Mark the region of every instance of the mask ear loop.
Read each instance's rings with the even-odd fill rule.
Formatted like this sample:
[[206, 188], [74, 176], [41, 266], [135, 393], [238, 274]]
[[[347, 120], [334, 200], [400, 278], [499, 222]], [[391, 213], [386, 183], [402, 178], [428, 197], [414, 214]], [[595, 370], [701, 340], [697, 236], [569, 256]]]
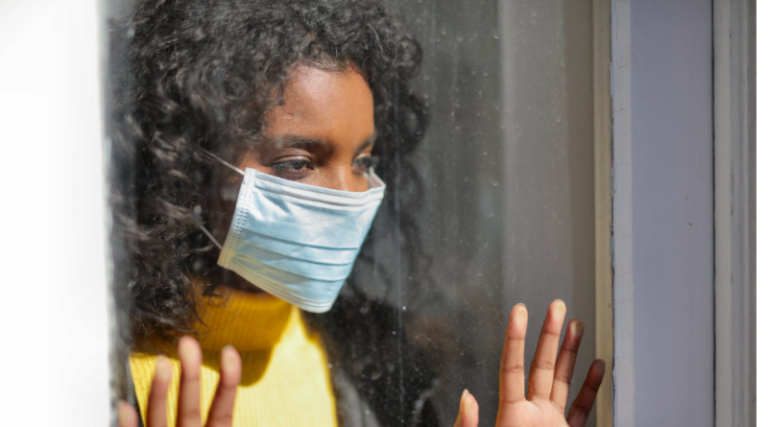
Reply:
[[[200, 148], [201, 152], [213, 159], [221, 163], [225, 166], [242, 175], [245, 175], [245, 172], [235, 166], [224, 160], [207, 150]], [[203, 232], [214, 244], [219, 250], [223, 250], [223, 247], [208, 229], [205, 227], [200, 219], [196, 217], [197, 222], [199, 227]]]
[[217, 156], [211, 152], [207, 150], [200, 148], [201, 152], [205, 154], [215, 160], [221, 163], [236, 172], [242, 175], [245, 175], [245, 172], [228, 162]]
[[207, 228], [198, 220], [198, 225], [201, 230], [214, 244], [214, 245], [218, 247], [219, 250], [223, 250], [222, 246]]

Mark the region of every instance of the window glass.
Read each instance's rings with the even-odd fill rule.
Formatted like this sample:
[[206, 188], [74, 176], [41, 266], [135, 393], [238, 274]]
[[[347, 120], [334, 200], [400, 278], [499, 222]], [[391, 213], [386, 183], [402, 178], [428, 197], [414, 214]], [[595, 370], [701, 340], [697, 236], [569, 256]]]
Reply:
[[[491, 422], [497, 408], [499, 363], [509, 309], [523, 301], [531, 312], [529, 337], [537, 335], [549, 302], [560, 297], [587, 326], [573, 384], [581, 384], [594, 354], [594, 211], [593, 207], [591, 2], [418, 0], [373, 2], [345, 7], [343, 2], [146, 1], [109, 0], [110, 31], [106, 105], [110, 137], [110, 192], [116, 333], [113, 360], [115, 396], [141, 404], [151, 373], [138, 354], [173, 354], [174, 341], [188, 333], [213, 346], [222, 330], [238, 324], [225, 338], [255, 346], [243, 352], [247, 384], [266, 382], [280, 365], [277, 346], [294, 324], [292, 314], [262, 305], [255, 309], [227, 289], [249, 293], [255, 284], [304, 308], [301, 323], [320, 344], [296, 344], [289, 362], [303, 366], [322, 361], [326, 371], [307, 371], [330, 380], [330, 398], [344, 423], [370, 419], [385, 425], [453, 425], [462, 389], [469, 389], [479, 401], [483, 423]], [[377, 185], [366, 170], [372, 166], [387, 188], [359, 255], [354, 241], [364, 238]], [[289, 273], [328, 287], [321, 296], [274, 284]], [[323, 307], [339, 278], [343, 287], [329, 312]], [[535, 346], [529, 338], [525, 362], [530, 363]], [[259, 174], [290, 180], [288, 187]], [[357, 233], [333, 218], [359, 225]], [[348, 201], [339, 191], [360, 194]], [[245, 188], [251, 178], [260, 192]], [[346, 266], [355, 261], [346, 283]], [[314, 193], [303, 184], [325, 189]], [[253, 210], [239, 207], [249, 199]]]

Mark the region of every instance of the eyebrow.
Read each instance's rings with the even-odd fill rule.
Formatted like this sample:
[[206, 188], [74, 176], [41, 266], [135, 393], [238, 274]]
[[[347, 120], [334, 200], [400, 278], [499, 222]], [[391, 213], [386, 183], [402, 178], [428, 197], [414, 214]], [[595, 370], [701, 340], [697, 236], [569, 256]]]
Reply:
[[355, 153], [356, 155], [358, 154], [367, 148], [373, 145], [378, 137], [379, 136], [375, 133], [366, 140], [357, 148]]
[[323, 146], [327, 145], [322, 141], [317, 139], [291, 134], [287, 134], [266, 138], [265, 141], [270, 145], [281, 147], [297, 148], [302, 149], [307, 149], [318, 146]]
[[[266, 138], [265, 141], [271, 145], [292, 148], [303, 149], [308, 151], [312, 148], [322, 147], [332, 150], [335, 148], [326, 142], [318, 139], [292, 134], [284, 134]], [[375, 133], [367, 139], [356, 149], [355, 154], [358, 154], [373, 144], [379, 136]]]

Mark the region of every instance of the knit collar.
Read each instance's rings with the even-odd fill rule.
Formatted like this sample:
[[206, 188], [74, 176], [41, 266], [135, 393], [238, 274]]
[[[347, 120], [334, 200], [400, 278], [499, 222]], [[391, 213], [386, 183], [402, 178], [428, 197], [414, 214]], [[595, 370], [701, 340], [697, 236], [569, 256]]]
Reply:
[[231, 344], [240, 352], [266, 349], [274, 346], [281, 338], [288, 328], [289, 320], [297, 315], [298, 308], [282, 300], [265, 293], [254, 293], [237, 290], [222, 286], [219, 293], [221, 297], [203, 297], [198, 300], [198, 313], [203, 322], [202, 326], [197, 324], [196, 329], [200, 334], [200, 345], [205, 350], [218, 351], [226, 345]]

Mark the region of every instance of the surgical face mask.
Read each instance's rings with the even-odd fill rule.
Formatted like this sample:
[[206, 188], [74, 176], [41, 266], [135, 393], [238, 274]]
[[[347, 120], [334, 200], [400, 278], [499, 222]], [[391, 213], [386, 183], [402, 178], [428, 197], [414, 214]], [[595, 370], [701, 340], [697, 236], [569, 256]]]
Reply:
[[319, 313], [329, 311], [350, 273], [384, 195], [385, 185], [371, 170], [367, 173], [370, 187], [366, 192], [354, 192], [335, 190], [300, 183], [271, 176], [249, 168], [243, 171], [208, 152], [208, 154], [228, 167], [244, 175], [237, 201], [236, 209], [223, 248], [203, 225], [202, 230], [222, 249], [217, 264], [234, 272], [263, 290], [307, 311]]

